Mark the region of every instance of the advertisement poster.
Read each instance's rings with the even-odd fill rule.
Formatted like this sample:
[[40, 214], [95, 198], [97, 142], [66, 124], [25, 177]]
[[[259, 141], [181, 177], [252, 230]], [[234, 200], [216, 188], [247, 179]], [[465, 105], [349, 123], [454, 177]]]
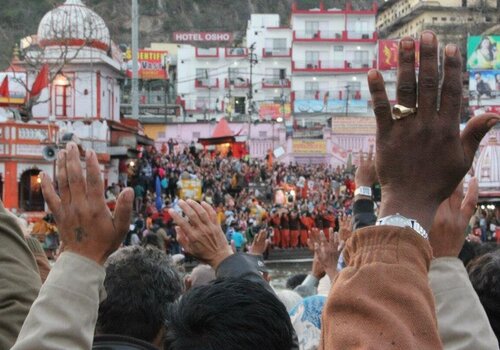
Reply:
[[[138, 58], [139, 64], [139, 79], [146, 80], [165, 80], [169, 79], [168, 70], [170, 63], [170, 57], [168, 51], [158, 51], [140, 50]], [[132, 63], [131, 59], [127, 63], [127, 75], [130, 79], [132, 76]]]
[[310, 154], [323, 155], [327, 153], [326, 141], [322, 140], [296, 140], [294, 139], [292, 144], [293, 148], [293, 154]]
[[[398, 65], [398, 54], [399, 40], [379, 40], [378, 59], [378, 66], [380, 70], [393, 70], [397, 69]], [[415, 43], [416, 52], [415, 50], [416, 62], [416, 68], [419, 64], [419, 43], [417, 40]]]
[[335, 113], [340, 114], [342, 113], [347, 114], [364, 114], [368, 113], [368, 101], [364, 100], [335, 100], [331, 99], [327, 100], [305, 99], [299, 99], [294, 101], [294, 113]]
[[471, 71], [469, 78], [469, 106], [500, 106], [500, 69], [495, 71]]
[[366, 117], [338, 117], [336, 118], [332, 118], [332, 130], [333, 134], [341, 134], [364, 135], [375, 135], [376, 131], [376, 121], [375, 117], [368, 118]]
[[495, 35], [493, 36], [472, 36], [468, 38], [467, 53], [467, 68], [470, 70], [500, 70], [500, 56], [499, 52], [500, 48], [500, 35]]
[[286, 103], [282, 106], [281, 104], [277, 103], [262, 103], [259, 107], [259, 115], [260, 119], [265, 120], [274, 120], [278, 118], [284, 118], [285, 120], [289, 120], [291, 115], [291, 107], [290, 103]]

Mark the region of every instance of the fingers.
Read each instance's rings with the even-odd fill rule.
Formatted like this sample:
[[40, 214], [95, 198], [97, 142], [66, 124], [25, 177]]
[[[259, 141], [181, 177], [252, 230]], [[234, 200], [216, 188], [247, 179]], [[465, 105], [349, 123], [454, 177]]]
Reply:
[[191, 226], [192, 225], [199, 226], [200, 224], [200, 219], [198, 215], [188, 203], [183, 200], [179, 200], [179, 205], [182, 210], [186, 216]]
[[186, 252], [190, 253], [189, 245], [189, 241], [188, 237], [182, 229], [181, 227], [177, 226], [175, 227], [176, 233], [176, 237], [178, 242], [179, 242]]
[[370, 70], [368, 74], [368, 82], [372, 100], [373, 107], [377, 122], [377, 132], [379, 136], [385, 135], [389, 132], [393, 122], [392, 117], [391, 105], [390, 104], [386, 93], [384, 81], [382, 75], [376, 70]]
[[84, 178], [83, 171], [80, 160], [80, 155], [78, 147], [74, 142], [68, 142], [66, 150], [66, 163], [67, 177], [69, 185], [69, 189], [71, 194], [71, 198], [72, 202], [77, 203], [82, 203], [86, 197], [86, 182]]
[[373, 159], [374, 151], [373, 153], [374, 149], [374, 145], [371, 145], [370, 148], [368, 155], [368, 160], [370, 163]]
[[130, 225], [132, 214], [134, 198], [134, 191], [130, 188], [126, 188], [119, 196], [117, 200], [114, 215], [113, 221], [115, 228], [119, 233], [124, 235], [128, 232]]
[[415, 70], [415, 41], [410, 37], [404, 37], [399, 44], [398, 74], [397, 87], [397, 99], [398, 103], [406, 107], [414, 108], [416, 106], [417, 98], [417, 86]]
[[104, 185], [102, 180], [101, 173], [97, 157], [94, 151], [88, 150], [86, 152], [86, 168], [87, 174], [86, 178], [87, 190], [87, 197], [91, 202], [93, 204], [101, 203], [105, 206], [104, 197]]
[[[201, 224], [208, 225], [210, 222], [210, 218], [208, 213], [205, 208], [192, 199], [187, 200], [187, 204], [191, 207], [198, 217], [198, 221], [200, 225]], [[196, 222], [196, 218], [192, 218], [195, 220]]]
[[424, 31], [421, 36], [420, 55], [420, 63], [418, 85], [418, 109], [422, 111], [423, 118], [428, 118], [435, 115], [436, 107], [437, 109], [438, 77], [438, 43], [435, 34], [431, 31]]
[[442, 117], [446, 118], [446, 121], [453, 122], [452, 126], [458, 130], [460, 115], [463, 90], [462, 92], [462, 60], [460, 52], [457, 46], [453, 44], [450, 44], [446, 46], [444, 53], [444, 75], [441, 93], [441, 97], [439, 113]]
[[467, 165], [471, 165], [475, 155], [480, 143], [483, 138], [493, 126], [500, 122], [500, 116], [496, 114], [489, 113], [470, 119], [466, 126], [461, 135], [461, 140]]
[[360, 165], [363, 165], [364, 163], [364, 154], [362, 150], [360, 150], [359, 157], [360, 161]]
[[207, 213], [209, 217], [209, 219], [213, 224], [217, 225], [217, 215], [213, 207], [209, 204], [205, 202], [202, 202], [201, 205], [205, 210]]
[[71, 201], [71, 192], [70, 194], [68, 179], [66, 165], [66, 158], [67, 154], [66, 150], [62, 150], [58, 152], [58, 157], [56, 167], [57, 165], [57, 180], [59, 193], [61, 201], [64, 206], [68, 205]]
[[58, 214], [60, 210], [61, 206], [61, 200], [57, 194], [54, 188], [51, 180], [49, 176], [44, 173], [41, 173], [41, 180], [42, 178], [41, 187], [43, 196], [51, 212], [53, 213], [57, 221]]
[[468, 189], [464, 199], [462, 202], [461, 208], [460, 210], [462, 215], [467, 221], [471, 218], [475, 211], [477, 205], [479, 192], [478, 187], [478, 180], [475, 176], [470, 180]]

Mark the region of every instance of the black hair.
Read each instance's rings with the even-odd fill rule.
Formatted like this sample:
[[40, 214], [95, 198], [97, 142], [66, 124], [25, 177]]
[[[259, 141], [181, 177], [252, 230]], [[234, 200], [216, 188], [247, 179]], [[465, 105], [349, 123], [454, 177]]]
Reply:
[[286, 284], [286, 288], [290, 290], [294, 290], [297, 286], [301, 285], [307, 276], [307, 274], [295, 274], [287, 279]]
[[275, 295], [260, 284], [244, 279], [236, 279], [218, 279], [207, 286], [202, 286], [192, 289], [179, 300], [170, 306], [167, 319], [167, 333], [165, 345], [165, 350], [252, 350], [256, 349], [277, 350], [290, 350], [292, 346], [293, 328], [288, 314], [284, 305], [279, 301]]
[[128, 336], [149, 342], [153, 342], [164, 325], [168, 304], [172, 303], [181, 295], [183, 288], [182, 280], [173, 266], [169, 257], [164, 253], [156, 249], [147, 249], [140, 247], [129, 247], [120, 250], [111, 256], [106, 263], [106, 276], [104, 284], [108, 297], [100, 303], [96, 328], [98, 334], [111, 334]]
[[467, 268], [471, 282], [482, 304], [487, 315], [492, 328], [497, 338], [500, 339], [500, 307], [498, 301], [500, 298], [500, 250], [496, 250], [479, 257], [471, 262]]

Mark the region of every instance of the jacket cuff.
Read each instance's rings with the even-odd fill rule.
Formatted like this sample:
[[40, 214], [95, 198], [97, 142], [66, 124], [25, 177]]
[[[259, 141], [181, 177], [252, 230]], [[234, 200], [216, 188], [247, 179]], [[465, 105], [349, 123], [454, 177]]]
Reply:
[[375, 263], [396, 264], [404, 266], [410, 269], [419, 269], [421, 273], [427, 274], [432, 256], [431, 248], [428, 241], [417, 234], [413, 229], [381, 225], [383, 226], [371, 226], [358, 230], [347, 242], [344, 255], [345, 260], [348, 266], [352, 266], [358, 268], [362, 266]]
[[104, 280], [106, 275], [104, 267], [93, 261], [75, 253], [67, 252], [63, 252], [59, 257], [48, 276], [46, 283], [53, 286], [95, 301], [97, 298], [101, 302], [106, 298], [106, 294], [104, 286]]
[[255, 259], [244, 254], [233, 254], [220, 263], [216, 271], [216, 278], [238, 278], [250, 274], [255, 274], [259, 275], [259, 272], [257, 268]]
[[461, 260], [454, 257], [442, 257], [433, 259], [430, 266], [429, 276], [429, 280], [434, 294], [437, 295], [441, 293], [448, 292], [453, 289], [469, 287], [470, 281], [466, 270]]
[[355, 201], [354, 200], [353, 211], [355, 213], [374, 213], [374, 204], [373, 200], [367, 199], [359, 199]]

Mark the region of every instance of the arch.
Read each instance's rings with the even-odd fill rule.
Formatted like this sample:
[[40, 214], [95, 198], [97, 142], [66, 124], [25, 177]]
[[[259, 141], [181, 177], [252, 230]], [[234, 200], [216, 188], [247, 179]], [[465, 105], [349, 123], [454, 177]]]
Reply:
[[20, 177], [19, 186], [19, 206], [21, 210], [28, 211], [44, 211], [45, 207], [45, 203], [41, 188], [41, 181], [39, 175], [42, 170], [36, 169], [28, 169], [23, 172]]

